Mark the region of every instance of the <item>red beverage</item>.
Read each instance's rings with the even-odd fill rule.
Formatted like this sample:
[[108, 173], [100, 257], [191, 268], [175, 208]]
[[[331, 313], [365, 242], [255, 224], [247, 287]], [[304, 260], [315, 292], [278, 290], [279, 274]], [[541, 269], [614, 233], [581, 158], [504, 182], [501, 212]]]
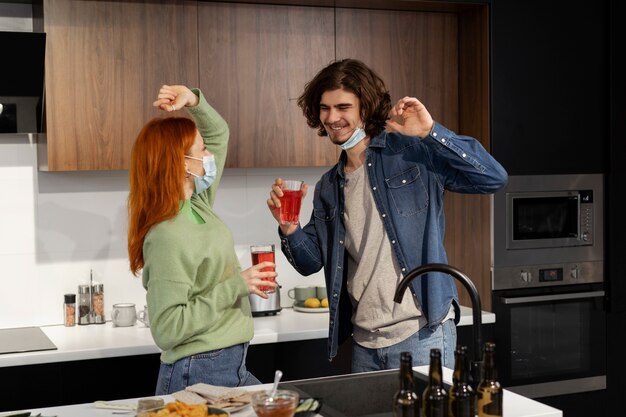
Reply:
[[295, 191], [289, 190], [283, 190], [283, 197], [280, 198], [281, 205], [280, 210], [280, 218], [281, 222], [297, 223], [299, 219], [299, 215], [300, 211], [303, 192], [300, 190]]
[[[274, 244], [270, 245], [251, 246], [252, 265], [255, 265], [265, 261], [275, 263], [275, 259]], [[273, 267], [266, 267], [261, 269], [262, 272], [266, 272], [268, 271], [272, 272], [276, 269]], [[264, 291], [269, 291], [273, 289], [271, 287], [263, 286], [259, 286], [259, 290]], [[263, 280], [275, 282], [275, 278], [273, 277], [271, 278], [263, 278]]]

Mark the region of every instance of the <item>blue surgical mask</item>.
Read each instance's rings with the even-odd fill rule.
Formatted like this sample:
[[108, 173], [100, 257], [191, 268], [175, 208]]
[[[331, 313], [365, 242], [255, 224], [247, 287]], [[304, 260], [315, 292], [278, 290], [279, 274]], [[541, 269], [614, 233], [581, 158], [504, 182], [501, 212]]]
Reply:
[[199, 194], [207, 190], [212, 184], [216, 180], [217, 169], [214, 155], [203, 156], [202, 159], [185, 155], [185, 158], [193, 159], [202, 161], [205, 174], [202, 176], [197, 175], [188, 170], [186, 171], [194, 177], [195, 190], [194, 191], [195, 194]]
[[365, 131], [361, 128], [356, 128], [349, 139], [345, 142], [343, 144], [339, 145], [343, 150], [347, 150], [353, 147], [363, 140], [366, 136], [366, 135]]

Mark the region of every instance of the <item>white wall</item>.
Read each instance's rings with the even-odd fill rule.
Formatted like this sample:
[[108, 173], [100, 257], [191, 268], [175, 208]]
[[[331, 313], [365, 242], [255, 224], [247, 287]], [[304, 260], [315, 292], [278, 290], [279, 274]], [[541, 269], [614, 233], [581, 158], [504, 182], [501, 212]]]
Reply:
[[[69, 172], [52, 173], [37, 171], [36, 143], [30, 143], [22, 137], [18, 140], [0, 136], [0, 328], [61, 324], [64, 293], [76, 293], [78, 284], [88, 283], [91, 270], [95, 281], [103, 283], [105, 291], [105, 314], [109, 317], [112, 304], [120, 302], [135, 302], [139, 307], [145, 305], [145, 293], [140, 278], [133, 277], [129, 270], [126, 248], [128, 178], [127, 171]], [[308, 222], [312, 207], [313, 185], [327, 168], [226, 169], [216, 200], [215, 209], [232, 230], [242, 267], [249, 267], [251, 263], [248, 245], [255, 243], [276, 243], [278, 282], [282, 285], [281, 300], [283, 307], [291, 303], [285, 292], [294, 285], [303, 283], [320, 284], [324, 282], [321, 272], [311, 277], [301, 277], [288, 263], [280, 251], [276, 222], [270, 214], [265, 203], [275, 176], [302, 179], [312, 187], [303, 204], [301, 222]]]

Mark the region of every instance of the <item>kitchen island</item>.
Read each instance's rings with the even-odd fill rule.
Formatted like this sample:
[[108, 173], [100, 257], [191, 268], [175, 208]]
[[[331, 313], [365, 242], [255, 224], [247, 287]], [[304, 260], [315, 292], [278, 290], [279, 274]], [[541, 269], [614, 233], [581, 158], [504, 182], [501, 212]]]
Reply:
[[[79, 403], [120, 398], [134, 398], [153, 394], [158, 372], [160, 350], [154, 343], [149, 328], [140, 323], [130, 327], [114, 327], [110, 321], [104, 324], [67, 327], [61, 325], [40, 327], [56, 346], [56, 350], [16, 353], [0, 355], [0, 391], [6, 399], [0, 405], [0, 411]], [[328, 313], [301, 313], [289, 308], [284, 308], [277, 316], [254, 317], [254, 335], [248, 353], [247, 363], [250, 370], [263, 382], [271, 382], [275, 368], [285, 371], [283, 380], [291, 380], [343, 374], [350, 371], [339, 358], [330, 363], [326, 358], [326, 341], [328, 333]], [[462, 307], [462, 316], [457, 332], [471, 335], [472, 315], [470, 307]], [[496, 316], [492, 313], [483, 312], [481, 319], [484, 328], [493, 325]], [[120, 375], [133, 375], [113, 385], [106, 381]]]
[[[509, 417], [563, 417], [562, 411], [531, 399], [526, 398], [505, 389], [503, 399], [504, 416]], [[74, 417], [112, 417], [114, 412], [119, 413], [120, 410], [104, 409], [96, 408], [93, 403], [86, 403], [66, 406], [43, 408], [34, 410], [30, 410], [34, 416], [39, 412], [43, 416]], [[254, 417], [256, 413], [249, 407], [232, 414], [233, 416], [242, 417]], [[444, 382], [451, 384], [452, 380], [452, 369], [443, 368]], [[129, 405], [136, 405], [138, 398], [133, 399], [117, 400], [111, 402]], [[271, 383], [243, 388], [250, 390], [267, 389], [271, 387]], [[420, 366], [413, 368], [417, 372], [427, 377], [428, 371], [428, 366]], [[170, 395], [157, 397], [163, 399], [166, 403], [174, 400]], [[321, 416], [325, 415], [323, 406], [321, 410]], [[352, 402], [357, 399], [351, 399]], [[391, 397], [389, 401], [391, 405]]]

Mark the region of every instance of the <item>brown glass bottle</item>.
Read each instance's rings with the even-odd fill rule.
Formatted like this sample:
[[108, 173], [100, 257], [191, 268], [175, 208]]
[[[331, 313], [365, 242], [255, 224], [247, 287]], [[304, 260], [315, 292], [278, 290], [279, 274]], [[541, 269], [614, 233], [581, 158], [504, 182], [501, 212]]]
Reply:
[[489, 342], [485, 342], [483, 358], [484, 363], [483, 368], [483, 376], [477, 388], [477, 405], [479, 417], [499, 417], [503, 416], [503, 391], [498, 379], [495, 358], [495, 343]]
[[396, 417], [419, 417], [420, 406], [419, 401], [419, 396], [415, 393], [414, 376], [412, 366], [412, 357], [410, 352], [401, 352], [400, 363], [400, 374], [399, 372], [400, 388], [394, 395], [393, 402], [393, 415]]
[[469, 382], [470, 368], [469, 359], [467, 355], [467, 346], [458, 346], [455, 352], [455, 366], [453, 374], [453, 383], [449, 392], [449, 404], [448, 417], [475, 417], [476, 413], [476, 394]]
[[430, 352], [429, 381], [427, 386], [424, 391], [422, 397], [422, 417], [445, 417], [448, 413], [448, 394], [443, 385], [443, 378], [441, 356], [441, 351], [434, 347]]

